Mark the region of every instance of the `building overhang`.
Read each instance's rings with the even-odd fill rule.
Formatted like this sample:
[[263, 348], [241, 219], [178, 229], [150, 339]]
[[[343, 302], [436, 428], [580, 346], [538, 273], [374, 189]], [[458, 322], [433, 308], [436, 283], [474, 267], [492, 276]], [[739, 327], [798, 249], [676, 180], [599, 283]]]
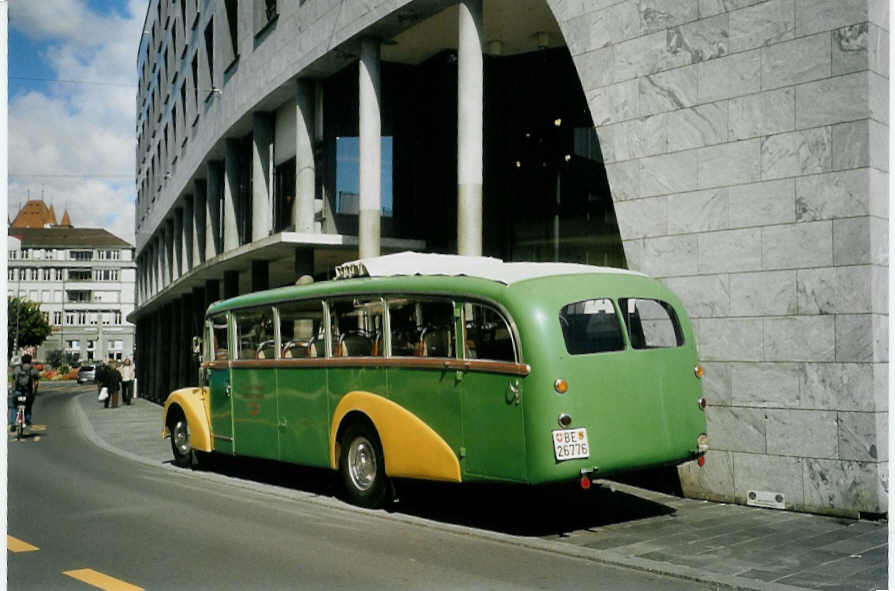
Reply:
[[[192, 269], [143, 302], [125, 318], [128, 322], [135, 323], [140, 317], [157, 310], [180, 296], [192, 293], [193, 288], [204, 287], [207, 280], [221, 280], [226, 272], [250, 272], [253, 261], [267, 261], [272, 262], [285, 261], [292, 263], [297, 249], [305, 249], [315, 253], [319, 252], [335, 254], [344, 253], [339, 262], [356, 258], [358, 238], [352, 235], [286, 232], [281, 232], [231, 250], [206, 261]], [[381, 246], [383, 253], [425, 249], [425, 241], [421, 240], [381, 237]], [[294, 276], [292, 281], [299, 278]]]

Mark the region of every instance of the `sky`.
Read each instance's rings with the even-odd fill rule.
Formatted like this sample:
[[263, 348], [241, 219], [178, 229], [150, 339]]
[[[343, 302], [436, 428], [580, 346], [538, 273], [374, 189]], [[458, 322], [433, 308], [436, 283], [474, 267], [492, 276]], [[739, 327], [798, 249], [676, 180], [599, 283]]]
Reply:
[[102, 227], [130, 242], [134, 243], [136, 116], [137, 71], [136, 57], [148, 0], [9, 0], [9, 212], [11, 218], [27, 200], [41, 198], [54, 208], [60, 221], [66, 208], [75, 227]]

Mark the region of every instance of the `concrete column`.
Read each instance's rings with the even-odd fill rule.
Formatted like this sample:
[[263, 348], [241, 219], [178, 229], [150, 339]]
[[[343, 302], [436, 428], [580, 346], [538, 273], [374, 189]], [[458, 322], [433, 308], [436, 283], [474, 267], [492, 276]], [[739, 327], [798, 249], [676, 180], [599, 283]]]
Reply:
[[224, 164], [219, 161], [210, 161], [207, 165], [206, 204], [206, 226], [205, 261], [218, 256], [222, 251], [223, 245], [222, 238], [221, 217], [222, 197], [224, 189]]
[[182, 259], [183, 263], [182, 272], [183, 275], [187, 274], [197, 264], [197, 260], [194, 254], [194, 223], [195, 219], [194, 212], [194, 201], [192, 195], [186, 195], [184, 199], [183, 218], [183, 250]]
[[270, 288], [269, 273], [269, 261], [263, 260], [253, 260], [251, 266], [251, 291], [254, 292], [266, 290]]
[[271, 235], [273, 228], [273, 177], [274, 119], [270, 113], [257, 112], [253, 114], [252, 157], [252, 226], [251, 241], [256, 241]]
[[223, 208], [223, 242], [222, 249], [224, 253], [235, 249], [240, 245], [239, 241], [236, 211], [236, 202], [238, 187], [238, 166], [239, 158], [238, 154], [239, 144], [238, 140], [226, 139], [226, 144], [223, 183], [223, 198], [221, 204]]
[[166, 284], [164, 279], [165, 275], [165, 224], [163, 223], [159, 226], [156, 250], [157, 268], [156, 293], [162, 292]]
[[207, 206], [206, 202], [207, 198], [206, 194], [207, 190], [205, 181], [198, 180], [194, 182], [194, 198], [193, 207], [194, 211], [193, 228], [193, 262], [197, 266], [205, 262], [206, 256], [206, 236]]
[[172, 282], [178, 280], [183, 273], [183, 267], [184, 263], [182, 255], [183, 253], [183, 220], [184, 216], [182, 207], [174, 210], [172, 222]]
[[165, 286], [170, 285], [174, 279], [174, 254], [175, 250], [174, 237], [174, 220], [169, 218], [165, 223], [166, 230], [165, 231], [165, 255]]
[[163, 327], [168, 325], [168, 320], [166, 313], [166, 309], [163, 305], [153, 315], [153, 338], [152, 363], [153, 367], [152, 386], [152, 394], [153, 400], [159, 401], [164, 394], [163, 392], [166, 386], [163, 382], [163, 376], [167, 375], [168, 368], [168, 364], [164, 354], [167, 350], [167, 345], [163, 340]]
[[169, 340], [165, 345], [165, 350], [168, 360], [168, 371], [166, 372], [167, 382], [166, 391], [164, 395], [178, 388], [178, 370], [179, 366], [178, 343], [181, 339], [182, 327], [179, 314], [180, 309], [176, 299], [165, 305], [168, 314]]
[[359, 72], [359, 192], [358, 243], [359, 257], [364, 258], [379, 256], [380, 252], [381, 167], [381, 133], [379, 44], [377, 40], [368, 38], [361, 41]]
[[239, 294], [239, 271], [224, 271], [223, 287], [224, 291], [223, 298], [226, 299], [238, 296]]
[[458, 255], [477, 256], [482, 254], [483, 115], [482, 0], [461, 0], [458, 4], [459, 13], [458, 26], [458, 145], [457, 161], [458, 203], [457, 231], [458, 241]]
[[292, 213], [292, 222], [296, 232], [314, 232], [314, 209], [316, 174], [313, 133], [314, 125], [315, 82], [299, 79], [296, 83], [296, 141], [295, 202]]

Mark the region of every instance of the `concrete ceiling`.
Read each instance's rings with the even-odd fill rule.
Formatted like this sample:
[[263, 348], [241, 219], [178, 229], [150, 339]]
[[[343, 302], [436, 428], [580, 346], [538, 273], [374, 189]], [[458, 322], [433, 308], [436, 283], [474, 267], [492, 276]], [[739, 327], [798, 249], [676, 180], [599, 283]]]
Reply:
[[[564, 47], [565, 43], [555, 19], [545, 0], [484, 0], [483, 19], [484, 28], [483, 41], [485, 54], [513, 55], [548, 48]], [[453, 5], [387, 40], [382, 44], [382, 60], [410, 64], [417, 64], [446, 49], [456, 49], [458, 32], [458, 7]]]

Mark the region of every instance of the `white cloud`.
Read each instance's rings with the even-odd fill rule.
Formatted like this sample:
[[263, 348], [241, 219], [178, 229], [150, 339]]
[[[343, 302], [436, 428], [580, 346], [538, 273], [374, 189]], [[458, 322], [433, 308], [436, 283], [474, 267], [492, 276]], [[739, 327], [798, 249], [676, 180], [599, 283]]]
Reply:
[[[93, 13], [83, 1], [62, 0], [20, 1], [10, 5], [10, 27], [43, 44], [42, 57], [57, 79], [107, 83], [103, 84], [51, 84], [48, 92], [11, 93], [9, 108], [9, 196], [11, 217], [29, 196], [36, 198], [43, 192], [46, 201], [54, 205], [60, 219], [67, 206], [74, 226], [106, 228], [130, 242], [134, 240], [134, 200], [135, 137], [136, 57], [147, 0], [132, 0], [121, 8], [125, 16]], [[16, 174], [53, 175], [41, 177], [15, 177]], [[127, 175], [107, 179], [92, 175]]]

